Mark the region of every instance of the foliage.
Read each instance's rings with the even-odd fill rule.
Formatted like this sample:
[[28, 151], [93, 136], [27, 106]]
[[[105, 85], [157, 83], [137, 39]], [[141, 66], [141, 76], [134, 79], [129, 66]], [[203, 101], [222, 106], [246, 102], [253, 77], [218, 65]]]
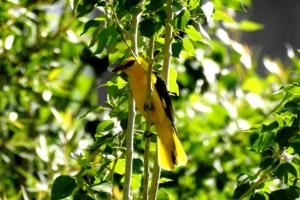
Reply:
[[0, 105], [0, 199], [47, 199], [54, 179], [62, 173], [71, 175], [80, 170], [80, 166], [70, 155], [80, 154], [92, 140], [91, 133], [84, 129], [88, 121], [96, 120], [91, 118], [77, 118], [96, 104], [95, 85], [95, 73], [88, 63], [85, 54], [85, 46], [76, 31], [81, 31], [82, 27], [75, 21], [75, 16], [65, 8], [69, 7], [59, 2], [54, 4], [50, 1], [37, 2], [25, 1], [1, 1], [0, 6]]
[[[155, 37], [155, 70], [160, 71], [162, 64], [166, 11], [166, 1], [134, 1], [120, 1], [83, 0], [67, 2], [59, 1], [55, 2], [5, 1], [0, 4], [0, 65], [0, 137], [0, 192], [1, 198], [16, 199], [61, 199], [70, 196], [75, 199], [121, 199], [124, 180], [125, 166], [124, 131], [127, 127], [127, 82], [124, 76], [115, 76], [105, 83], [103, 73], [108, 65], [118, 64], [119, 58], [131, 55], [131, 43], [126, 44], [125, 38], [130, 39], [133, 15], [142, 12], [138, 41], [139, 54], [146, 58], [149, 37]], [[263, 62], [268, 73], [263, 78], [256, 72], [257, 63], [249, 48], [238, 42], [241, 31], [254, 31], [263, 27], [259, 24], [247, 21], [237, 22], [234, 18], [235, 12], [243, 12], [251, 2], [238, 0], [224, 1], [174, 0], [173, 5], [174, 18], [172, 22], [174, 37], [172, 44], [172, 65], [169, 74], [169, 91], [178, 95], [173, 98], [179, 136], [188, 155], [188, 164], [171, 172], [162, 171], [158, 199], [241, 199], [245, 197], [251, 199], [295, 199], [299, 196], [299, 104], [300, 59], [292, 49], [288, 50], [292, 66], [285, 66], [280, 62], [266, 57]], [[143, 134], [146, 124], [142, 117], [137, 115], [135, 127], [133, 172], [131, 188], [135, 199], [140, 197], [142, 188], [144, 141]], [[96, 79], [101, 80], [101, 88], [105, 87], [107, 92], [106, 103], [97, 107]], [[154, 133], [151, 138], [151, 151], [150, 164], [154, 161], [156, 137]]]

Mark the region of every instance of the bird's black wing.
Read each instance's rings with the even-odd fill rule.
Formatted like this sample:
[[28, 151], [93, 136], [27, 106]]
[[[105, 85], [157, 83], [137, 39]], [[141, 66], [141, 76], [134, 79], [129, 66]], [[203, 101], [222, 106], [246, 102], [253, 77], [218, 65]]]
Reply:
[[155, 72], [154, 73], [156, 77], [156, 83], [154, 84], [159, 96], [161, 100], [166, 114], [174, 126], [174, 113], [171, 101], [167, 87], [165, 82], [162, 77], [161, 77], [159, 73]]

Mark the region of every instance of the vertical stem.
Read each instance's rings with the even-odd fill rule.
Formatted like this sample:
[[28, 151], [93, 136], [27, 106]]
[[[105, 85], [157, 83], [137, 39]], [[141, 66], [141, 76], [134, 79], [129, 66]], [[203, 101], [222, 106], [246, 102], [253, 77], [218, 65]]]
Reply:
[[[125, 180], [124, 185], [123, 198], [124, 200], [128, 200], [132, 199], [130, 192], [132, 171], [133, 159], [133, 150], [134, 152], [133, 145], [134, 132], [135, 116], [135, 102], [132, 95], [131, 91], [130, 89], [128, 96], [128, 122], [127, 126], [126, 147], [126, 155], [125, 176]], [[131, 40], [132, 40], [134, 56], [136, 57], [138, 54], [138, 26], [139, 22], [140, 14], [138, 14], [133, 17], [132, 24], [132, 31], [133, 29]]]
[[171, 60], [171, 45], [173, 37], [172, 32], [172, 27], [171, 23], [173, 19], [173, 13], [172, 8], [173, 0], [167, 0], [166, 18], [165, 27], [165, 39], [163, 51], [164, 58], [163, 62], [163, 66], [162, 75], [168, 85], [169, 68]]
[[132, 169], [133, 157], [133, 137], [134, 133], [135, 113], [135, 103], [130, 90], [128, 100], [128, 120], [127, 127], [126, 146], [126, 157], [125, 174], [125, 178], [123, 195], [123, 199], [126, 200], [130, 200], [131, 198], [130, 190], [131, 182]]
[[145, 142], [144, 163], [144, 167], [143, 188], [143, 198], [144, 200], [148, 200], [148, 195], [149, 175], [149, 159], [150, 145], [150, 141], [151, 115], [152, 90], [153, 91], [151, 80], [152, 74], [153, 57], [154, 47], [154, 39], [155, 38], [151, 37], [149, 42], [148, 57], [148, 62], [147, 83], [147, 92], [146, 103], [145, 107], [147, 108], [146, 111], [146, 121]]
[[[171, 23], [173, 19], [173, 12], [172, 8], [173, 0], [167, 0], [166, 18], [165, 27], [165, 39], [163, 51], [164, 56], [163, 65], [162, 75], [168, 87], [169, 69], [171, 61], [171, 45], [173, 37], [172, 32], [172, 27]], [[158, 164], [158, 152], [156, 152], [156, 159], [154, 167], [152, 181], [150, 191], [150, 200], [156, 200], [158, 188], [159, 186], [159, 181], [161, 170], [161, 169]]]
[[[149, 199], [152, 200], [156, 200], [157, 193], [159, 185], [160, 173], [161, 175], [161, 169], [158, 164], [158, 159], [156, 159], [154, 164], [153, 175], [151, 185]], [[155, 153], [157, 154], [157, 152]], [[157, 155], [155, 156], [157, 157]]]
[[133, 46], [133, 50], [135, 55], [138, 55], [138, 26], [140, 18], [140, 13], [136, 15], [135, 15], [132, 20], [133, 28], [132, 40]]

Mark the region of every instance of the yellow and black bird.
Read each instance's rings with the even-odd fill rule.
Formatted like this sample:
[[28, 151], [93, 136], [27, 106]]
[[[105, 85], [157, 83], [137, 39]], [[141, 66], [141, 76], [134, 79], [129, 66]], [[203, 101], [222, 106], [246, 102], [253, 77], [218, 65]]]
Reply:
[[[169, 93], [166, 86], [165, 82], [158, 73], [154, 72], [151, 77], [152, 86], [153, 90], [152, 94], [151, 113], [151, 122], [155, 124], [157, 130], [158, 136], [157, 140], [158, 158], [159, 163], [160, 167], [166, 170], [174, 169], [175, 166], [181, 166], [186, 164], [187, 158], [183, 148], [178, 137], [178, 134], [174, 122], [174, 114]], [[129, 57], [119, 66], [113, 69], [113, 72], [122, 71], [126, 73], [128, 77], [129, 85], [136, 103], [138, 111], [141, 112], [144, 117], [146, 117], [145, 105], [147, 96], [147, 78], [148, 64], [143, 58], [139, 57], [135, 58], [133, 57]]]

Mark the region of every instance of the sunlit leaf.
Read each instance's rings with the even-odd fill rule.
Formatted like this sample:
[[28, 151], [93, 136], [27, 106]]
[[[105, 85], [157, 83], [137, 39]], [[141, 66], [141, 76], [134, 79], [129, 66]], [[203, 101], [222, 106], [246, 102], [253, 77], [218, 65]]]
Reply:
[[242, 85], [242, 89], [248, 91], [259, 94], [264, 90], [264, 84], [262, 80], [256, 77], [250, 77], [248, 78], [244, 81]]
[[[115, 167], [114, 172], [119, 174], [122, 175], [125, 173], [125, 169], [126, 161], [125, 159], [118, 159], [118, 160]], [[111, 166], [112, 168], [112, 163]]]
[[131, 189], [134, 190], [135, 190], [141, 187], [141, 182], [143, 175], [141, 174], [133, 174], [132, 177], [132, 182]]
[[234, 22], [233, 18], [226, 13], [220, 10], [216, 10], [213, 16], [213, 19], [216, 20], [221, 20], [227, 22]]
[[178, 28], [183, 30], [186, 26], [190, 18], [190, 13], [187, 9], [183, 9], [185, 10], [182, 10], [180, 14], [178, 16], [176, 20], [177, 26]]
[[188, 25], [186, 29], [185, 30], [185, 31], [188, 35], [191, 40], [196, 41], [200, 41], [202, 40], [202, 36], [200, 32], [196, 30], [193, 26], [189, 25]]
[[239, 25], [240, 29], [246, 31], [256, 31], [262, 29], [263, 29], [263, 25], [261, 25], [261, 24], [250, 21], [244, 20], [245, 21], [241, 21]]
[[169, 78], [168, 82], [169, 90], [171, 93], [175, 93], [178, 97], [179, 93], [179, 88], [177, 82], [177, 73], [174, 67], [171, 66], [169, 70]]
[[190, 53], [190, 54], [194, 54], [195, 50], [193, 45], [191, 41], [187, 38], [183, 38], [182, 41], [183, 41], [183, 45], [184, 49]]

